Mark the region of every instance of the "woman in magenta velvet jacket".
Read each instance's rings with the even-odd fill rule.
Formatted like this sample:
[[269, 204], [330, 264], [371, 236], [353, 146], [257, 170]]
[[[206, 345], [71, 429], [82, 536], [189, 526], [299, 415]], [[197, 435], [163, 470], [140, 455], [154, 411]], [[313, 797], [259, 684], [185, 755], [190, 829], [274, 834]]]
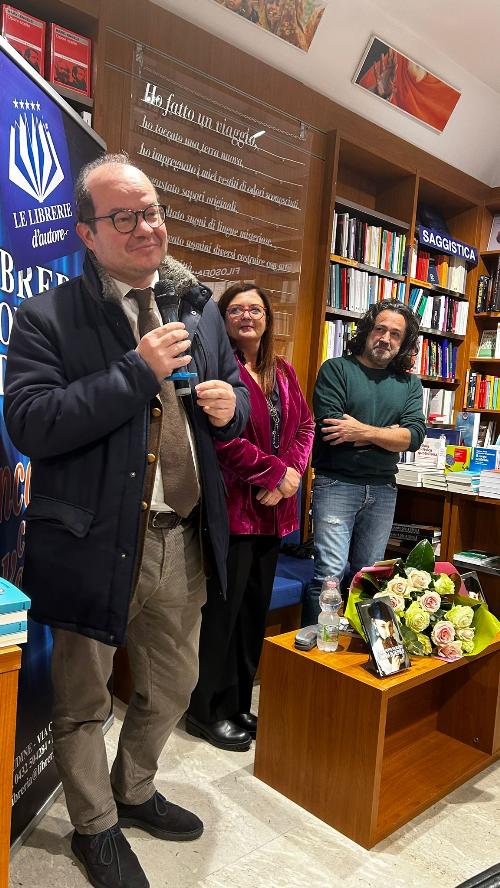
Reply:
[[200, 642], [200, 678], [192, 696], [186, 723], [188, 732], [224, 749], [247, 750], [256, 732], [256, 718], [250, 711], [252, 686], [260, 655], [281, 538], [298, 527], [297, 489], [308, 462], [314, 434], [314, 424], [292, 366], [274, 354], [272, 309], [267, 293], [253, 284], [240, 284], [229, 288], [220, 299], [219, 307], [236, 354], [242, 379], [250, 392], [250, 417], [242, 436], [216, 448], [227, 490], [227, 503], [231, 534], [227, 566], [228, 590], [226, 603], [217, 594], [209, 594], [203, 612]]

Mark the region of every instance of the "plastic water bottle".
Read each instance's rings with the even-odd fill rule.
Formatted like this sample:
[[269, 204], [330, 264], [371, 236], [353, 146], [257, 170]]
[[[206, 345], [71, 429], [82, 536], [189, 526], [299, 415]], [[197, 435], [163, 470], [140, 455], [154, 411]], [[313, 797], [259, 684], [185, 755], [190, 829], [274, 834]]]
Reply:
[[339, 620], [338, 611], [342, 602], [340, 590], [340, 582], [337, 577], [327, 576], [323, 582], [319, 600], [321, 611], [318, 620], [317, 646], [319, 650], [327, 652], [335, 652], [338, 646], [339, 626]]

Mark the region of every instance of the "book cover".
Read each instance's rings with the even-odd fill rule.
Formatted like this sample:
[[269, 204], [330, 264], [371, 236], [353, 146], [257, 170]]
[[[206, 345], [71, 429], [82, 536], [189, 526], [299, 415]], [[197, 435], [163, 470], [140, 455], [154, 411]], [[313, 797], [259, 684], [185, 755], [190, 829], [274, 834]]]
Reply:
[[445, 472], [450, 472], [463, 471], [468, 469], [470, 464], [471, 448], [462, 446], [448, 445], [446, 448], [446, 453]]
[[41, 20], [23, 11], [17, 9], [7, 4], [2, 4], [2, 34], [11, 46], [40, 74], [44, 77], [44, 56], [46, 23]]
[[498, 561], [500, 564], [500, 556], [495, 553], [483, 551], [485, 550], [471, 549], [473, 550], [465, 550], [455, 553], [453, 557], [458, 561], [474, 564], [480, 566], [488, 564], [493, 561]]
[[49, 82], [72, 90], [90, 97], [90, 71], [91, 39], [53, 23], [50, 26], [49, 45]]
[[500, 466], [500, 448], [495, 446], [485, 447], [476, 446], [471, 449], [470, 470], [478, 472], [480, 471], [496, 469]]
[[0, 614], [29, 609], [31, 603], [29, 598], [20, 590], [8, 581], [0, 577]]
[[477, 444], [481, 420], [481, 414], [472, 412], [461, 412], [456, 415], [455, 426], [460, 435], [460, 440], [455, 443], [470, 447], [474, 446]]
[[477, 353], [477, 357], [495, 357], [495, 353], [497, 338], [497, 329], [489, 329], [482, 332], [480, 341]]
[[487, 600], [481, 585], [477, 572], [473, 571], [467, 571], [461, 574], [461, 579], [467, 591], [468, 596], [487, 604]]
[[18, 609], [18, 610], [4, 613], [0, 613], [0, 626], [11, 623], [23, 622], [27, 622], [27, 610]]
[[356, 606], [365, 638], [369, 645], [372, 663], [377, 674], [382, 677], [394, 674], [410, 667], [410, 659], [404, 644], [399, 622], [390, 604], [390, 598], [380, 597], [375, 599], [367, 599], [357, 602]]

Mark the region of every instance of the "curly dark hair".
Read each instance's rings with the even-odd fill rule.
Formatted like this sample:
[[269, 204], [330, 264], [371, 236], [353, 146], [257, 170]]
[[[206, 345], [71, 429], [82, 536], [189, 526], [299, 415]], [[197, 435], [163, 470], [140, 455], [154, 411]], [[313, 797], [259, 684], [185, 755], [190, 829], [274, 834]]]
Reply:
[[413, 311], [405, 304], [397, 300], [383, 300], [372, 305], [357, 323], [356, 334], [347, 342], [347, 350], [354, 355], [360, 355], [364, 353], [367, 337], [374, 327], [377, 316], [384, 311], [393, 311], [403, 316], [406, 322], [406, 332], [398, 354], [389, 364], [388, 369], [397, 374], [410, 370], [415, 356], [418, 352], [419, 321]]

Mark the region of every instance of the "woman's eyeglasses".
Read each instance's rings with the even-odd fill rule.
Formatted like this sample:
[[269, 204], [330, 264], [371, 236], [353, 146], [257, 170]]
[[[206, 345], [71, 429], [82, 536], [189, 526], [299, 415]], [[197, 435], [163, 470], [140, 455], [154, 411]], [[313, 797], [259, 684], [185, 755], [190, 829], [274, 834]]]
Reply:
[[262, 307], [257, 305], [247, 306], [241, 306], [238, 305], [234, 306], [230, 306], [226, 311], [226, 315], [235, 320], [240, 319], [247, 312], [251, 318], [255, 320], [261, 319], [265, 313], [265, 309]]

